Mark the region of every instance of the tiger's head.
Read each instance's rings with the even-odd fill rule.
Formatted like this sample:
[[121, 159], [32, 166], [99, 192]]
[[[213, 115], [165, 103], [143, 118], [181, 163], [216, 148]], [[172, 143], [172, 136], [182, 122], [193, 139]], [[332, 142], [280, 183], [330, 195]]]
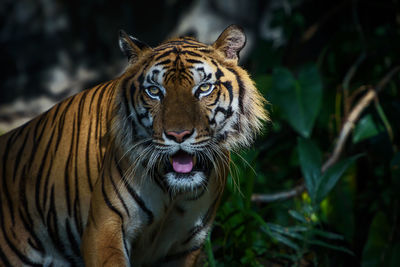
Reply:
[[118, 116], [117, 141], [126, 154], [131, 154], [134, 163], [139, 156], [148, 170], [161, 172], [169, 187], [179, 191], [189, 191], [206, 184], [208, 175], [213, 168], [219, 168], [218, 162], [227, 163], [227, 151], [243, 146], [248, 146], [260, 130], [263, 120], [268, 120], [267, 114], [263, 107], [264, 99], [258, 92], [246, 71], [238, 66], [239, 52], [244, 47], [246, 40], [243, 30], [237, 26], [233, 25], [226, 28], [212, 45], [207, 45], [188, 37], [169, 40], [156, 47], [152, 48], [121, 31], [119, 41], [121, 49], [128, 57], [129, 65], [118, 81], [121, 92]]

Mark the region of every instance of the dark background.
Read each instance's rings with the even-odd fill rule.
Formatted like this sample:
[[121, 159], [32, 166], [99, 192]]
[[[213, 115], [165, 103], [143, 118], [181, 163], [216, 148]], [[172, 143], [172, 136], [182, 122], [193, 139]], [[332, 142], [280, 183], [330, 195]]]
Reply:
[[[399, 202], [400, 198], [400, 162], [399, 143], [400, 117], [399, 76], [396, 67], [399, 63], [400, 45], [400, 5], [398, 0], [329, 1], [311, 0], [254, 0], [205, 0], [131, 1], [3, 0], [0, 4], [0, 134], [5, 132], [44, 111], [67, 96], [117, 76], [123, 71], [126, 61], [118, 47], [118, 30], [123, 29], [153, 47], [171, 36], [192, 35], [204, 42], [212, 43], [223, 29], [233, 23], [244, 26], [248, 39], [247, 47], [241, 54], [241, 64], [249, 71], [263, 95], [271, 102], [265, 107], [270, 111], [272, 122], [266, 124], [264, 132], [250, 150], [233, 153], [232, 174], [209, 241], [207, 241], [202, 258], [206, 266], [400, 266]], [[330, 168], [321, 172], [321, 166], [331, 158], [341, 131], [353, 109], [369, 90], [375, 90], [381, 81], [385, 81], [376, 98], [363, 107], [338, 158]], [[316, 182], [312, 182], [310, 173], [314, 173]]]

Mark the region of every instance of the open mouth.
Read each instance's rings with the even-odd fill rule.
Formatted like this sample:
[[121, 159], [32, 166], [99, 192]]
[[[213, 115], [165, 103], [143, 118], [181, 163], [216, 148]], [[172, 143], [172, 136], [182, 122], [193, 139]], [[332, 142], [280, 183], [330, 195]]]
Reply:
[[167, 171], [172, 171], [179, 174], [188, 174], [194, 171], [202, 171], [204, 172], [207, 168], [207, 163], [206, 163], [202, 161], [198, 160], [196, 156], [188, 153], [182, 150], [179, 150], [178, 152], [173, 155], [169, 158], [169, 163], [167, 167]]
[[196, 193], [200, 192], [204, 192], [204, 190], [198, 190], [198, 189], [207, 185], [209, 176], [211, 171], [212, 162], [204, 155], [199, 154], [191, 154], [186, 152], [182, 150], [180, 150], [169, 157], [165, 164], [164, 175], [163, 177], [166, 182], [166, 186], [173, 189], [172, 191], [173, 193], [192, 192]]
[[178, 151], [178, 152], [170, 157], [170, 162], [174, 171], [177, 173], [189, 173], [192, 171], [195, 164], [195, 157], [192, 155], [181, 150]]

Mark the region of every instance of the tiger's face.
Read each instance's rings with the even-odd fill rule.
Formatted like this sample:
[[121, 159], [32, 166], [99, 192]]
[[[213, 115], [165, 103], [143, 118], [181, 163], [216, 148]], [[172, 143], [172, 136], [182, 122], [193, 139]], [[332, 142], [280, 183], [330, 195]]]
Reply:
[[128, 118], [123, 128], [128, 128], [132, 135], [125, 133], [121, 138], [127, 145], [125, 150], [129, 150], [139, 142], [143, 143], [142, 157], [147, 163], [148, 169], [156, 168], [164, 177], [169, 187], [179, 191], [192, 191], [200, 186], [205, 186], [211, 170], [221, 168], [221, 164], [229, 164], [226, 151], [241, 145], [248, 145], [260, 128], [261, 121], [267, 118], [262, 105], [264, 100], [258, 93], [246, 72], [237, 66], [238, 54], [245, 44], [245, 37], [242, 30], [233, 25], [225, 30], [212, 46], [206, 45], [189, 38], [176, 39], [168, 41], [153, 49], [141, 43], [136, 39], [123, 33], [119, 44], [130, 60], [130, 65], [122, 76], [121, 85], [123, 92], [124, 111], [121, 116]]

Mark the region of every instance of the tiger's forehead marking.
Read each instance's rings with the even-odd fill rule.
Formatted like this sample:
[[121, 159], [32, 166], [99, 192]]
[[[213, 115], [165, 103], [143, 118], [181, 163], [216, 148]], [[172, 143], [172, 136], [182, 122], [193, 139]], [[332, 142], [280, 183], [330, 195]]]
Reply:
[[173, 75], [178, 76], [182, 79], [189, 81], [192, 86], [202, 83], [210, 82], [210, 83], [214, 82], [216, 78], [214, 74], [214, 69], [211, 65], [206, 62], [199, 62], [201, 63], [191, 64], [184, 68], [177, 71], [176, 68], [166, 65], [162, 66], [157, 64], [151, 67], [147, 73], [144, 80], [144, 85], [164, 85], [170, 81], [173, 77]]
[[211, 83], [215, 81], [215, 75], [213, 75], [214, 71], [213, 67], [209, 64], [205, 62], [201, 62], [203, 63], [197, 63], [193, 65], [190, 69], [191, 73], [192, 73], [195, 84], [197, 84], [209, 82]]
[[144, 80], [144, 84], [147, 85], [153, 84], [154, 85], [162, 85], [163, 83], [163, 77], [167, 69], [160, 65], [159, 65], [155, 64], [157, 65], [152, 66], [147, 73]]
[[214, 61], [211, 65], [210, 59], [206, 55], [211, 52], [210, 47], [191, 39], [180, 39], [178, 40], [170, 41], [156, 48], [153, 57], [153, 64], [147, 72], [145, 80], [147, 84], [153, 84], [164, 85], [170, 82], [174, 82], [178, 81], [191, 86], [206, 82], [213, 82], [215, 76], [213, 73], [217, 67], [217, 65]]

